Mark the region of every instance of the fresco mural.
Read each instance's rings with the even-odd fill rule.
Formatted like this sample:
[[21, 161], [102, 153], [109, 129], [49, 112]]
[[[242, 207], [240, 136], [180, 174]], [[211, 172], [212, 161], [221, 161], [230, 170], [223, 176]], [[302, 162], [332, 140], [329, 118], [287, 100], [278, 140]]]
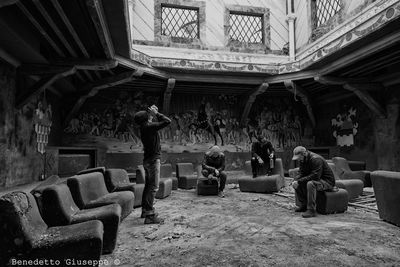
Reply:
[[[180, 96], [171, 102], [171, 112], [167, 114], [172, 120], [171, 124], [160, 132], [163, 152], [200, 152], [205, 151], [214, 144], [222, 146], [224, 151], [237, 152], [245, 152], [250, 150], [252, 142], [256, 140], [257, 136], [264, 136], [273, 143], [274, 147], [279, 151], [301, 144], [309, 143], [313, 136], [305, 136], [309, 126], [302, 105], [297, 103], [288, 98], [283, 100], [277, 97], [266, 99], [257, 99], [248, 118], [242, 126], [240, 122], [240, 97], [227, 95], [211, 96]], [[107, 152], [142, 152], [142, 146], [139, 135], [139, 130], [133, 119], [134, 114], [139, 110], [143, 110], [153, 104], [160, 106], [160, 99], [156, 96], [147, 95], [142, 92], [129, 92], [123, 91], [114, 99], [109, 99], [101, 104], [94, 101], [74, 117], [65, 129], [63, 141], [65, 145], [94, 145], [107, 147]]]
[[355, 122], [356, 116], [356, 108], [351, 107], [344, 112], [340, 113], [334, 118], [330, 121], [333, 128], [333, 135], [336, 139], [336, 145], [342, 147], [347, 146], [349, 147], [354, 145], [354, 137], [358, 131], [358, 124], [359, 123]]

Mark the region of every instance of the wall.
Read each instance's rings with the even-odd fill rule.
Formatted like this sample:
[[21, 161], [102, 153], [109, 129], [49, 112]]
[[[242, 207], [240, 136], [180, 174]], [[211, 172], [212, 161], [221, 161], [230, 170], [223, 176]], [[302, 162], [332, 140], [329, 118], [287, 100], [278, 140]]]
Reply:
[[296, 1], [296, 5], [295, 14], [297, 16], [295, 33], [296, 31], [296, 49], [299, 50], [311, 42], [317, 39], [326, 33], [332, 30], [345, 21], [356, 15], [360, 13], [373, 2], [376, 2], [376, 0], [342, 0], [342, 8], [339, 12], [326, 22], [317, 29], [314, 29], [313, 24], [313, 19], [314, 14], [312, 6], [313, 0], [304, 0], [300, 1]]
[[[189, 153], [204, 152], [214, 144], [214, 138], [208, 123], [199, 123], [208, 120], [212, 125], [218, 145], [224, 143], [222, 150], [232, 152], [248, 152], [251, 147], [251, 142], [256, 140], [256, 135], [262, 135], [267, 137], [278, 151], [282, 152], [286, 150], [292, 151], [293, 147], [300, 144], [314, 146], [314, 140], [307, 115], [304, 106], [299, 102], [295, 102], [292, 97], [284, 97], [272, 96], [267, 93], [259, 96], [253, 105], [248, 119], [244, 125], [239, 124], [247, 96], [223, 95], [181, 94], [175, 93], [171, 99], [171, 109], [168, 115], [173, 121], [169, 126], [160, 131], [162, 149], [163, 153]], [[139, 130], [133, 119], [134, 114], [139, 110], [145, 110], [150, 104], [157, 104], [161, 109], [162, 98], [154, 95], [147, 95], [141, 92], [123, 91], [117, 92], [112, 90], [113, 96], [105, 92], [101, 92], [87, 102], [84, 107], [64, 130], [63, 145], [68, 146], [93, 146], [104, 149], [109, 153], [141, 153], [143, 149], [139, 136]], [[198, 113], [202, 102], [207, 119], [198, 119]], [[102, 98], [107, 100], [102, 102]]]
[[[317, 128], [315, 129], [316, 141], [316, 146], [328, 146], [332, 147], [330, 157], [339, 156], [344, 157], [350, 160], [357, 160], [366, 161], [367, 169], [374, 170], [378, 168], [378, 163], [376, 159], [375, 148], [378, 146], [374, 137], [374, 125], [371, 121], [372, 113], [365, 104], [360, 101], [356, 96], [351, 98], [338, 102], [316, 107], [315, 111], [317, 123]], [[349, 139], [338, 139], [334, 137], [336, 130], [336, 136], [344, 137], [351, 133], [354, 141], [353, 145], [348, 144]], [[348, 116], [351, 123], [343, 123]]]
[[[286, 21], [286, 1], [262, 0], [190, 0], [194, 2], [203, 2], [205, 5], [205, 18], [204, 39], [202, 36], [198, 48], [202, 49], [225, 50], [226, 41], [224, 31], [224, 25], [225, 7], [229, 5], [238, 5], [242, 6], [266, 8], [270, 11], [269, 19], [270, 27], [270, 49], [279, 52], [288, 41], [288, 29]], [[131, 35], [134, 43], [156, 45], [164, 45], [173, 46], [173, 44], [157, 43], [155, 37], [154, 14], [155, 16], [154, 0], [141, 1], [137, 0], [131, 6], [133, 9], [130, 14], [131, 24]], [[185, 0], [170, 0], [175, 3], [185, 3]], [[183, 44], [178, 47], [185, 47]], [[185, 46], [191, 48], [187, 45]]]
[[[43, 171], [43, 158], [37, 150], [36, 135], [34, 122], [39, 98], [35, 99], [19, 110], [15, 110], [16, 78], [16, 70], [12, 67], [0, 61], [0, 187], [9, 187], [27, 183], [38, 180]], [[47, 164], [54, 164], [55, 158], [48, 154]], [[50, 137], [48, 142], [53, 143], [57, 142], [57, 137]], [[48, 166], [49, 171], [52, 166]], [[45, 108], [47, 107], [45, 102]]]

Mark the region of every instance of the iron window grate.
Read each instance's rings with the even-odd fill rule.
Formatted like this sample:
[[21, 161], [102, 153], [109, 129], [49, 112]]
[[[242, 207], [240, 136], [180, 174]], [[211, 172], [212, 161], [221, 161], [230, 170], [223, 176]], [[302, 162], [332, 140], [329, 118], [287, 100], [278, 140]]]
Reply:
[[323, 24], [341, 10], [340, 0], [317, 0], [316, 3], [316, 11], [317, 23], [317, 27]]
[[199, 38], [199, 30], [198, 9], [193, 9], [178, 7], [162, 6], [161, 29], [162, 35], [174, 37], [187, 38]]
[[229, 23], [230, 27], [229, 32], [229, 39], [243, 43], [263, 43], [263, 19], [262, 15], [250, 15], [244, 14], [230, 13], [230, 18]]

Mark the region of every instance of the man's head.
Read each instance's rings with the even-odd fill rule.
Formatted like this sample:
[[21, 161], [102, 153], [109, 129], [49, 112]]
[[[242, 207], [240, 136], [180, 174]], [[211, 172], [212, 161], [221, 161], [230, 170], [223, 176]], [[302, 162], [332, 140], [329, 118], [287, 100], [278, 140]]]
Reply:
[[268, 141], [266, 137], [262, 135], [258, 135], [257, 137], [258, 141], [262, 144], [266, 144], [267, 142]]
[[220, 150], [219, 146], [215, 145], [216, 146], [212, 146], [210, 149], [209, 154], [211, 157], [217, 157], [221, 154], [221, 150]]
[[135, 112], [134, 119], [135, 123], [141, 126], [148, 121], [150, 117], [148, 112], [146, 111], [140, 111], [136, 113]]
[[292, 160], [296, 160], [303, 161], [305, 156], [306, 156], [307, 152], [307, 149], [305, 147], [301, 146], [296, 146], [298, 147], [295, 147], [293, 151], [293, 155]]

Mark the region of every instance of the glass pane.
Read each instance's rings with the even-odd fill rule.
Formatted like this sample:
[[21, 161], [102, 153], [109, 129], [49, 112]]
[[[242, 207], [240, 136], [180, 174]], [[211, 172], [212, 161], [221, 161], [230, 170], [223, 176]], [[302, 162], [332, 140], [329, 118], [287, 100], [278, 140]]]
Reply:
[[162, 21], [161, 25], [162, 35], [170, 36], [174, 37], [191, 38], [199, 38], [198, 10], [192, 9], [188, 9], [176, 7], [162, 7]]

